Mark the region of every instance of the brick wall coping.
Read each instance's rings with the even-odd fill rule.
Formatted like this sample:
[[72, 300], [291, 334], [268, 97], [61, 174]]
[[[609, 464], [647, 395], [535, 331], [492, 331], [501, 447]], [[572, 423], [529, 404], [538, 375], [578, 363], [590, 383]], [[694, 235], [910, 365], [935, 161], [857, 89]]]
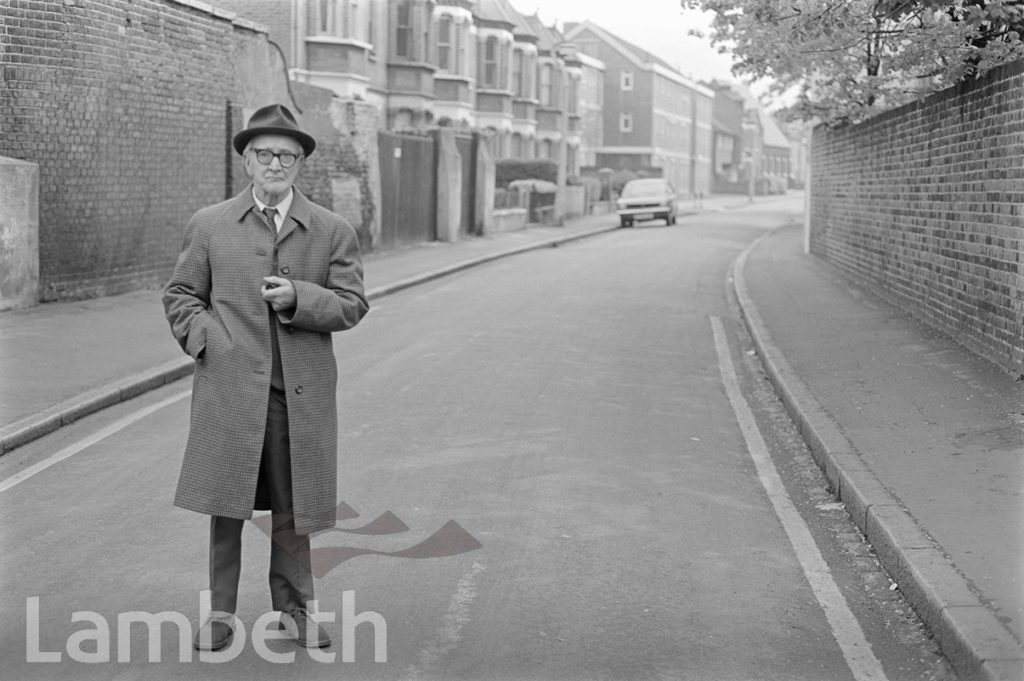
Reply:
[[[933, 106], [940, 106], [953, 100], [957, 97], [979, 92], [993, 83], [1024, 73], [1024, 59], [1019, 59], [991, 69], [981, 76], [968, 78], [941, 91], [934, 92], [895, 108], [884, 111], [857, 123], [840, 125], [836, 128], [843, 129], [862, 130], [881, 125], [886, 125], [893, 120], [901, 119], [918, 109], [926, 109]], [[827, 127], [823, 124], [818, 123], [814, 129]]]
[[239, 16], [235, 13], [214, 6], [200, 0], [169, 0], [170, 3], [184, 6], [207, 14], [215, 18], [229, 21], [236, 27], [258, 33], [269, 34], [269, 29], [267, 26]]

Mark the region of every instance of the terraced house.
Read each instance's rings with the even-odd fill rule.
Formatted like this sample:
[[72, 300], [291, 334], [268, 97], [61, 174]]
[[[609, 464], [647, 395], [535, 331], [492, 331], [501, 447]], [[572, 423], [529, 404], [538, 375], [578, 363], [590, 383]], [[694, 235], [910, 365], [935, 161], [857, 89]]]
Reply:
[[332, 90], [337, 96], [371, 102], [378, 108], [380, 127], [393, 131], [421, 131], [440, 126], [483, 132], [495, 158], [567, 158], [567, 173], [574, 174], [581, 156], [582, 124], [577, 110], [582, 67], [559, 30], [544, 25], [537, 16], [523, 16], [506, 0], [216, 0], [215, 5], [268, 26], [270, 39], [282, 49], [292, 79]]
[[422, 131], [441, 126], [482, 132], [494, 158], [553, 158], [567, 178], [579, 175], [583, 167], [621, 169], [667, 177], [684, 197], [711, 193], [713, 90], [691, 80], [658, 57], [591, 22], [567, 23], [562, 31], [541, 21], [537, 15], [523, 15], [506, 0], [218, 0], [214, 4], [270, 27], [269, 38], [281, 48], [292, 79], [330, 89], [340, 97], [371, 101], [379, 111], [378, 126], [389, 131]]

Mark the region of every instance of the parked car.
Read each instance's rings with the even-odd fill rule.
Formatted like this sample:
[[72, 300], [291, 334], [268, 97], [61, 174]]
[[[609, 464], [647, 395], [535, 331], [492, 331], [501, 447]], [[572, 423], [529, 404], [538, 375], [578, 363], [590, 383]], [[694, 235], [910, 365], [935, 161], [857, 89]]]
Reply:
[[636, 222], [647, 220], [664, 219], [667, 225], [675, 224], [677, 216], [677, 196], [671, 184], [663, 178], [646, 178], [627, 181], [617, 201], [617, 211], [622, 227], [630, 227]]

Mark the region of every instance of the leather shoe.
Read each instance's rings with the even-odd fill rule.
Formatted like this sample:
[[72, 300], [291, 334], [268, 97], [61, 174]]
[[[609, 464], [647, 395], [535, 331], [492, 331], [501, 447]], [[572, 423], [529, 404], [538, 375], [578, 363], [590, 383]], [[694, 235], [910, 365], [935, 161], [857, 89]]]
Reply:
[[229, 623], [224, 621], [208, 618], [199, 629], [194, 636], [193, 645], [195, 649], [202, 651], [217, 651], [226, 647], [231, 641], [233, 637], [233, 628]]
[[311, 619], [308, 612], [302, 608], [297, 608], [287, 613], [283, 613], [278, 628], [288, 631], [298, 644], [310, 648], [314, 647], [319, 648], [330, 646], [331, 642], [329, 635], [319, 624]]

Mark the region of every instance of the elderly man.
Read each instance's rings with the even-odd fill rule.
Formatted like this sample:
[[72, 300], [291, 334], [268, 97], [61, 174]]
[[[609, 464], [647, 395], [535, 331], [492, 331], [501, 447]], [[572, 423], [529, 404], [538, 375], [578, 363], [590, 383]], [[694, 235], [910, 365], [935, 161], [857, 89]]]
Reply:
[[300, 129], [289, 109], [275, 104], [255, 111], [244, 130], [233, 137], [233, 147], [241, 154], [251, 185], [232, 199], [199, 210], [188, 222], [179, 259], [163, 294], [163, 304], [174, 337], [195, 362], [190, 430], [174, 503], [183, 508], [210, 515], [210, 616], [202, 623], [193, 642], [199, 650], [219, 650], [231, 642], [239, 579], [242, 529], [254, 510], [271, 510], [273, 523], [269, 580], [273, 610], [281, 612], [281, 624], [301, 645], [323, 647], [331, 640], [307, 610], [315, 595], [308, 554], [309, 533], [335, 524], [337, 453], [336, 372], [331, 333], [354, 327], [368, 311], [357, 234], [343, 218], [311, 202], [292, 185], [317, 141]]

